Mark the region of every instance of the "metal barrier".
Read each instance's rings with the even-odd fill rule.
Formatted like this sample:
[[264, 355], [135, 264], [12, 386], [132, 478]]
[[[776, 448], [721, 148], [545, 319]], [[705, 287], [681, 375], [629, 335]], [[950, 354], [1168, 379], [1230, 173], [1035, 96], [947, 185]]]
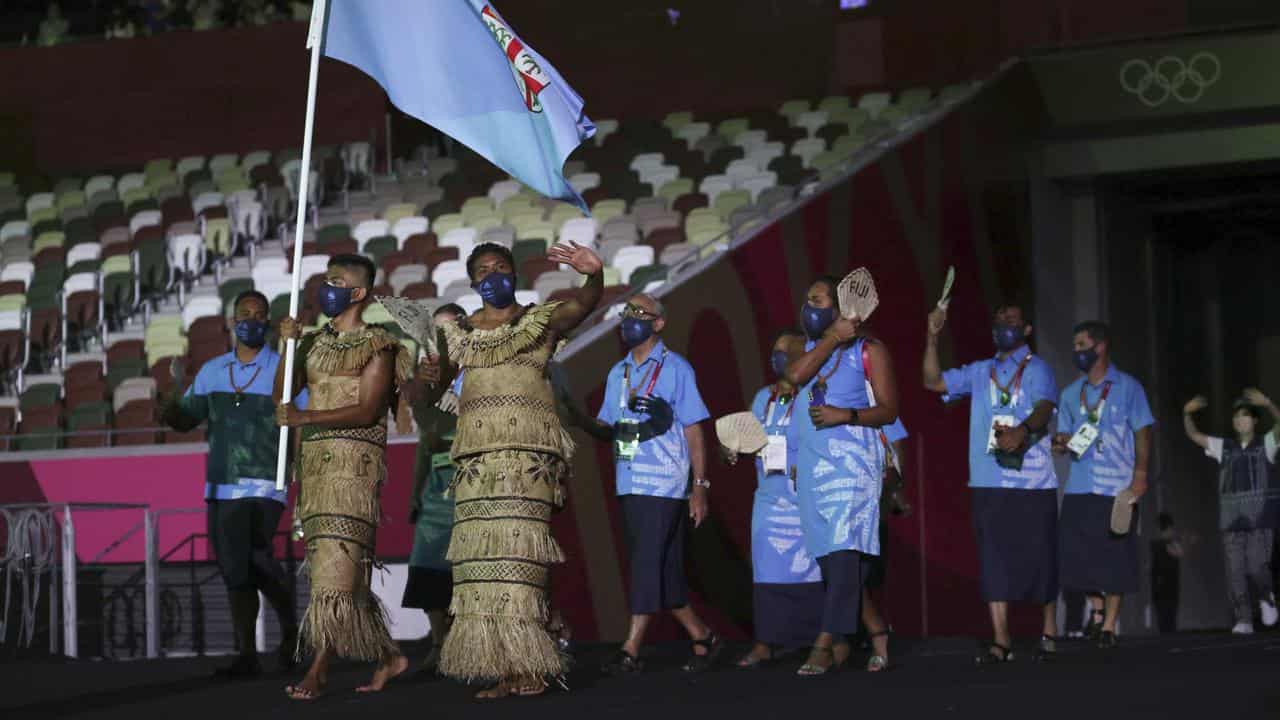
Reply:
[[[26, 503], [0, 506], [0, 515], [6, 523], [6, 542], [0, 563], [5, 572], [4, 622], [9, 618], [13, 575], [18, 574], [21, 582], [22, 624], [15, 644], [29, 648], [35, 637], [35, 611], [39, 603], [43, 575], [48, 575], [49, 603], [49, 651], [57, 654], [60, 628], [62, 653], [68, 657], [78, 657], [78, 561], [75, 548], [74, 512], [143, 510], [143, 522], [115, 540], [94, 559], [100, 559], [137, 532], [140, 527], [148, 529], [148, 552], [154, 545], [154, 527], [149, 506], [141, 504], [99, 503]], [[0, 644], [9, 644], [8, 625], [1, 625]], [[60, 532], [54, 530], [60, 519]], [[155, 598], [148, 594], [148, 603]], [[55, 531], [59, 541], [54, 541]]]
[[[210, 618], [205, 607], [205, 586], [215, 582], [221, 590], [220, 576], [212, 560], [199, 551], [199, 541], [208, 537], [206, 533], [190, 533], [162, 552], [159, 533], [165, 517], [206, 512], [204, 507], [155, 510], [144, 504], [82, 503], [32, 503], [0, 505], [0, 542], [0, 573], [6, 582], [0, 618], [0, 647], [8, 646], [18, 651], [33, 648], [40, 624], [37, 617], [42, 599], [48, 603], [49, 653], [75, 659], [81, 657], [81, 629], [96, 622], [82, 617], [80, 599], [85, 569], [103, 569], [103, 587], [112, 587], [101, 595], [102, 657], [161, 657], [167, 653], [204, 655], [211, 653], [206, 631]], [[85, 512], [142, 510], [142, 519], [117, 536], [84, 562], [76, 555], [76, 516]], [[144, 547], [143, 561], [120, 564], [102, 563], [111, 553], [141, 533]], [[281, 557], [289, 577], [294, 577], [300, 561], [286, 532], [277, 532], [274, 537], [284, 539]], [[266, 650], [265, 609], [269, 606], [264, 599], [259, 620], [258, 650]], [[127, 573], [108, 584], [105, 580], [112, 567]], [[185, 581], [174, 582], [174, 567], [185, 565]], [[190, 645], [171, 646], [174, 640], [189, 631]], [[162, 581], [161, 570], [169, 563], [169, 582]], [[136, 603], [140, 598], [143, 612], [139, 629]], [[191, 595], [184, 603], [183, 588]], [[95, 635], [87, 642], [96, 647]], [[300, 588], [294, 588], [295, 604]]]

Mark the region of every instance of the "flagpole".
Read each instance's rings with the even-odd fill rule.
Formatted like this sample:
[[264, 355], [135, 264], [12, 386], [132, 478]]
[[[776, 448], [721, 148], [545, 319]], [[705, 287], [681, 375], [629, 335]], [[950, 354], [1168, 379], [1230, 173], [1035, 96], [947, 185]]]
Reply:
[[[314, 121], [319, 62], [322, 50], [327, 0], [314, 0], [306, 46], [311, 52], [305, 118], [303, 147], [299, 175], [297, 209], [294, 240], [289, 317], [296, 319], [298, 315], [304, 228], [309, 192]], [[293, 394], [293, 381], [296, 341], [290, 337], [286, 342], [284, 362], [284, 377], [281, 404], [286, 405], [291, 401]], [[280, 430], [276, 476], [276, 490], [284, 491], [289, 443], [289, 426], [282, 426]]]

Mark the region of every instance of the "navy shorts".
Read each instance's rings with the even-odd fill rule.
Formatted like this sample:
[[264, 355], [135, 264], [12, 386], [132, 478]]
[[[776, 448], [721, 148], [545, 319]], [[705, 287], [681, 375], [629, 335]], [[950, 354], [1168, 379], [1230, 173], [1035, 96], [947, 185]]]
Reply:
[[684, 570], [685, 537], [688, 519], [688, 504], [686, 500], [636, 495], [622, 495], [619, 499], [626, 532], [630, 564], [630, 581], [629, 600], [631, 613], [637, 615], [650, 614], [687, 605], [688, 590]]

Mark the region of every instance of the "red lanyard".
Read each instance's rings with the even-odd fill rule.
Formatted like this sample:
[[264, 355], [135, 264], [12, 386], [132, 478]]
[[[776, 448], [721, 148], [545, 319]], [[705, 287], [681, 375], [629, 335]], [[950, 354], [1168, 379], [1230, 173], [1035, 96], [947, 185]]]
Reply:
[[1091, 407], [1087, 406], [1086, 388], [1089, 386], [1087, 380], [1081, 384], [1080, 397], [1080, 405], [1082, 414], [1093, 424], [1097, 425], [1100, 420], [1101, 412], [1104, 407], [1112, 385], [1112, 380], [1105, 381], [1097, 404]]
[[[765, 428], [772, 424], [773, 408], [775, 401], [778, 397], [778, 393], [776, 389], [771, 393], [766, 409]], [[785, 414], [779, 424], [781, 426], [788, 425], [796, 404], [797, 404], [795, 395], [793, 394]]]
[[[664, 349], [661, 357], [656, 367], [649, 372], [647, 385], [643, 379], [641, 384], [645, 386], [644, 394], [647, 396], [652, 394], [659, 376], [665, 364], [665, 360], [668, 352]], [[630, 365], [624, 365], [624, 381], [626, 386], [622, 398], [621, 404], [625, 409], [630, 399], [634, 398], [637, 393], [632, 388], [630, 382]]]
[[[1028, 353], [1021, 361], [1009, 383], [1005, 385], [1000, 385], [997, 379], [996, 368], [997, 363], [993, 361], [989, 368], [993, 397], [997, 391], [1000, 407], [1007, 406], [1014, 401], [1019, 393], [1022, 375], [1033, 354]], [[996, 399], [992, 397], [993, 405]], [[1009, 392], [1012, 387], [1012, 393]]]

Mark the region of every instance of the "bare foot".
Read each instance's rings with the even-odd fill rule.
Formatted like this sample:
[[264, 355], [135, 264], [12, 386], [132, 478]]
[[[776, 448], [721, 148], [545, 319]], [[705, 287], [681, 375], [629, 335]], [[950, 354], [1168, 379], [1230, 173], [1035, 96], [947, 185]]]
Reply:
[[358, 687], [355, 691], [365, 693], [382, 691], [386, 684], [406, 671], [409, 666], [409, 660], [404, 655], [398, 655], [380, 665], [375, 671], [369, 684]]
[[299, 684], [286, 686], [285, 693], [291, 700], [308, 701], [317, 699], [323, 695], [327, 679], [319, 676], [309, 673]]
[[474, 697], [478, 700], [488, 700], [505, 698], [509, 696], [514, 692], [517, 681], [508, 679], [497, 683], [476, 693]]

